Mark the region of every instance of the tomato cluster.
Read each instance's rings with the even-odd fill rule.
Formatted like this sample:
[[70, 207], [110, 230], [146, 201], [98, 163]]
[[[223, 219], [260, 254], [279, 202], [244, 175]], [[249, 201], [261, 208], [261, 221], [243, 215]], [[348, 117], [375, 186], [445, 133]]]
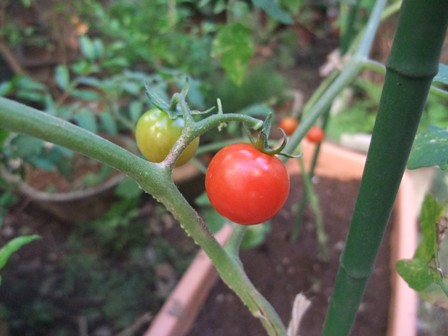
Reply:
[[[286, 135], [290, 135], [294, 132], [298, 125], [298, 122], [296, 118], [292, 117], [284, 117], [280, 122], [279, 126], [282, 128]], [[307, 134], [306, 135], [307, 140], [314, 143], [318, 143], [322, 142], [325, 136], [324, 132], [322, 128], [316, 125], [312, 127], [311, 127]]]
[[[222, 149], [212, 158], [207, 171], [205, 181], [206, 192], [212, 205], [216, 211], [233, 222], [245, 225], [250, 225], [265, 222], [274, 216], [285, 203], [289, 193], [290, 182], [288, 173], [282, 162], [274, 155], [264, 153], [252, 144], [240, 143], [227, 146]], [[184, 119], [180, 116], [173, 119], [164, 110], [153, 108], [142, 115], [137, 123], [135, 133], [138, 147], [144, 156], [151, 162], [162, 162], [166, 157], [175, 143], [179, 138], [185, 125]], [[199, 143], [198, 137], [189, 144], [176, 161], [176, 167], [184, 164], [190, 160], [195, 153]]]

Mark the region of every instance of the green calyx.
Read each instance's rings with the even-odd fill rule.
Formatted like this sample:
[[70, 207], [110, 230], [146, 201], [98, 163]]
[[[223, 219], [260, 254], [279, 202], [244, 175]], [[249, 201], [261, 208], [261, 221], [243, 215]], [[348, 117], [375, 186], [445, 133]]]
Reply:
[[282, 152], [285, 147], [287, 143], [287, 136], [283, 129], [279, 128], [282, 134], [282, 143], [276, 148], [271, 148], [269, 145], [269, 136], [271, 128], [272, 120], [272, 113], [269, 113], [264, 122], [261, 130], [255, 139], [250, 132], [245, 128], [246, 133], [248, 136], [251, 143], [260, 151], [268, 155], [280, 155], [289, 158], [301, 158], [302, 154], [297, 155], [293, 155], [286, 153]]

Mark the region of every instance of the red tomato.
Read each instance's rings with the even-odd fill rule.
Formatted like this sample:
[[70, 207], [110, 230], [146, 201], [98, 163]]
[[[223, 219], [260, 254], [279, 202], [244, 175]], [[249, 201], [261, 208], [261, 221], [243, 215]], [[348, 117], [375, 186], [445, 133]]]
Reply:
[[290, 186], [288, 173], [284, 165], [277, 157], [260, 152], [256, 147], [250, 144], [239, 143], [227, 146], [219, 151], [210, 162], [206, 175], [205, 185], [207, 194], [212, 205], [221, 215], [238, 224], [249, 225], [261, 223], [273, 217], [283, 206], [288, 196]]
[[305, 137], [311, 142], [316, 143], [320, 143], [324, 138], [324, 131], [318, 126], [312, 126]]
[[294, 132], [298, 125], [298, 122], [296, 118], [292, 117], [284, 117], [286, 118], [281, 119], [279, 126], [279, 127], [283, 129], [286, 134], [286, 135], [290, 135]]

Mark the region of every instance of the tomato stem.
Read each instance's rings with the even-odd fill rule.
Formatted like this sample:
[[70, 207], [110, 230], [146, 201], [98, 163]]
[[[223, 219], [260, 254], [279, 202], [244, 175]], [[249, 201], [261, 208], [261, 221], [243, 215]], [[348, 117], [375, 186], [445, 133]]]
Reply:
[[172, 101], [179, 105], [183, 115], [185, 122], [185, 127], [189, 127], [194, 124], [194, 120], [192, 116], [192, 113], [182, 93], [174, 93]]
[[215, 127], [219, 127], [223, 124], [229, 121], [239, 121], [250, 126], [255, 129], [261, 128], [263, 124], [261, 120], [241, 114], [226, 113], [226, 114], [222, 113], [222, 107], [218, 99], [218, 113], [210, 116], [199, 121], [195, 121], [192, 115], [192, 113], [185, 99], [184, 91], [181, 93], [176, 93], [173, 95], [172, 104], [174, 103], [179, 106], [184, 118], [185, 124], [181, 135], [174, 145], [165, 159], [162, 163], [163, 167], [170, 171], [175, 167], [176, 160], [191, 141]]

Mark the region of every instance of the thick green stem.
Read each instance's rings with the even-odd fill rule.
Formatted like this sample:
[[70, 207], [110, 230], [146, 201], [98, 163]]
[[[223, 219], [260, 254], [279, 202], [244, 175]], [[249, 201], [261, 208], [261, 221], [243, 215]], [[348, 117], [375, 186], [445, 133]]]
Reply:
[[160, 164], [153, 164], [98, 136], [65, 121], [8, 99], [0, 98], [0, 124], [2, 128], [36, 137], [74, 150], [111, 166], [123, 172], [135, 180], [145, 191], [149, 193], [167, 208], [181, 224], [185, 231], [197, 242], [210, 258], [216, 267], [221, 277], [236, 293], [248, 307], [253, 314], [260, 319], [269, 335], [285, 335], [285, 327], [275, 311], [271, 306], [259, 293], [247, 277], [240, 263], [231, 256], [222, 248], [209, 231], [202, 219], [184, 198], [170, 178], [170, 170]]
[[360, 188], [345, 248], [341, 258], [341, 263], [324, 328], [323, 335], [347, 335], [353, 323], [367, 283], [373, 268], [378, 249], [382, 240], [420, 119], [432, 79], [437, 72], [439, 59], [448, 21], [448, 0], [405, 0], [402, 6], [395, 39], [388, 62], [384, 86], [379, 108]]

